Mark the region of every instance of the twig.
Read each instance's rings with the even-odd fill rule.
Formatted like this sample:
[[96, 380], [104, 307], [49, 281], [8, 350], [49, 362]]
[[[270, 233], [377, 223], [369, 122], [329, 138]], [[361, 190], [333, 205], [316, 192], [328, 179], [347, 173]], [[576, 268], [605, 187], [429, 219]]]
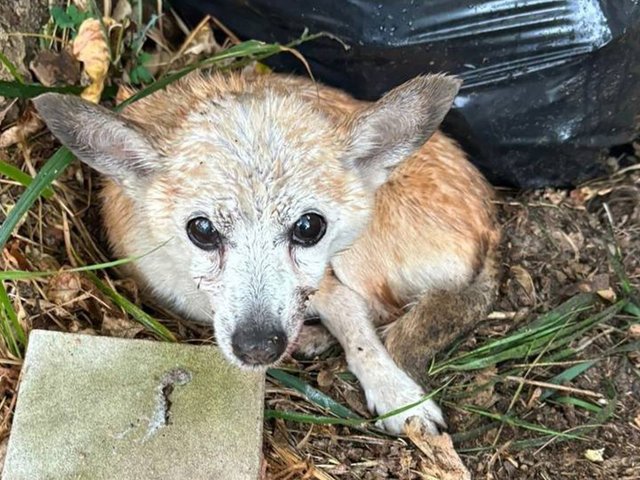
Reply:
[[540, 387], [555, 390], [566, 391], [572, 393], [579, 394], [590, 397], [599, 398], [606, 398], [601, 394], [593, 391], [575, 388], [552, 383], [530, 380], [517, 376], [507, 376], [503, 379], [510, 381], [518, 382], [522, 384], [527, 384]]

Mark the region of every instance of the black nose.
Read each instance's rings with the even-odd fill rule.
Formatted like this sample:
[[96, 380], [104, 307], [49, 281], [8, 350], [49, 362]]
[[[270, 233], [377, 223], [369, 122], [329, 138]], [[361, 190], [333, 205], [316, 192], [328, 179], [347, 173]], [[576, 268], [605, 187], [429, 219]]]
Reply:
[[240, 328], [232, 335], [232, 346], [234, 354], [244, 363], [250, 365], [264, 365], [272, 363], [280, 358], [286, 349], [288, 343], [286, 334], [281, 329], [262, 329]]

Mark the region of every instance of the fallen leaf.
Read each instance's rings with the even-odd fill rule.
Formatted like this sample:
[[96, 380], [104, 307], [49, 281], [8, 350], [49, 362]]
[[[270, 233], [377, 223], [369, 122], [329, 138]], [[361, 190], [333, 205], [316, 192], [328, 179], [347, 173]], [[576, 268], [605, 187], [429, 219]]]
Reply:
[[44, 126], [43, 122], [33, 109], [28, 107], [18, 121], [17, 124], [5, 130], [0, 136], [0, 148], [6, 148], [15, 144], [23, 141], [27, 138], [36, 133]]
[[317, 382], [320, 387], [326, 388], [332, 385], [335, 377], [332, 371], [324, 369], [318, 373], [317, 378]]
[[533, 391], [528, 401], [527, 402], [527, 409], [531, 409], [538, 404], [538, 401], [542, 394], [542, 389], [538, 387], [536, 387]]
[[99, 102], [104, 87], [104, 83], [108, 72], [110, 61], [110, 54], [106, 39], [101, 22], [93, 18], [88, 18], [82, 23], [74, 40], [72, 53], [78, 61], [82, 62], [84, 67], [84, 73], [89, 79], [90, 83], [81, 94], [82, 98], [95, 103]]
[[101, 329], [101, 333], [109, 336], [125, 338], [132, 338], [144, 330], [143, 326], [137, 322], [127, 319], [129, 318], [114, 316], [105, 312], [103, 315], [103, 319]]
[[77, 84], [80, 78], [80, 68], [78, 63], [72, 55], [66, 50], [58, 52], [50, 50], [41, 50], [30, 63], [30, 69], [38, 80], [44, 85], [50, 87], [58, 85], [73, 85]]
[[57, 305], [62, 305], [67, 304], [79, 296], [82, 288], [82, 283], [79, 273], [75, 272], [61, 272], [52, 277], [48, 282], [47, 293], [48, 300]]
[[405, 426], [405, 432], [409, 438], [426, 457], [422, 467], [422, 473], [428, 478], [432, 477], [441, 480], [471, 480], [470, 472], [467, 470], [454, 448], [451, 438], [448, 434], [434, 435], [430, 435], [423, 430], [420, 420], [416, 417], [412, 417], [407, 422]]
[[127, 0], [118, 0], [118, 1], [111, 15], [111, 17], [117, 22], [121, 22], [126, 19], [130, 17], [132, 13], [132, 8], [130, 2]]
[[497, 398], [494, 391], [494, 383], [490, 381], [497, 375], [497, 370], [495, 366], [491, 366], [478, 372], [474, 375], [473, 380], [465, 390], [470, 392], [474, 392], [470, 400], [471, 404], [481, 407], [488, 408], [496, 402]]
[[6, 118], [9, 123], [13, 120], [11, 119], [16, 120], [18, 111], [17, 104], [18, 99], [15, 99], [3, 101], [3, 97], [0, 97], [0, 126]]
[[609, 289], [599, 290], [596, 292], [598, 296], [611, 303], [615, 302], [615, 301], [617, 297], [613, 289], [611, 288], [607, 288]]
[[599, 448], [601, 449], [587, 449], [584, 453], [585, 458], [591, 462], [600, 463], [604, 461], [604, 457], [603, 456], [604, 452], [604, 448]]
[[532, 278], [528, 271], [521, 266], [515, 265], [510, 268], [510, 269], [516, 281], [522, 288], [532, 304], [535, 304], [536, 295], [536, 291], [534, 283]]

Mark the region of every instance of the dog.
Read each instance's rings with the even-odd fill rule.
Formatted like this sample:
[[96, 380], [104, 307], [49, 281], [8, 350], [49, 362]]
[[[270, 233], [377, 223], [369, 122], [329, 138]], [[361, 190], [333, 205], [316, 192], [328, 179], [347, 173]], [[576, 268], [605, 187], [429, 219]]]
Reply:
[[[218, 345], [230, 362], [247, 369], [267, 369], [296, 350], [308, 355], [318, 354], [333, 336], [344, 349], [348, 366], [362, 384], [369, 409], [380, 416], [415, 402], [413, 408], [381, 420], [379, 426], [394, 434], [402, 434], [406, 419], [417, 416], [425, 430], [434, 434], [447, 425], [439, 406], [426, 396], [422, 385], [431, 356], [484, 318], [496, 296], [499, 229], [495, 220], [492, 189], [456, 143], [438, 130], [462, 83], [444, 74], [418, 76], [371, 103], [357, 100], [342, 91], [299, 77], [275, 74], [262, 75], [194, 73], [126, 107], [120, 115], [70, 95], [47, 93], [34, 99], [35, 106], [53, 134], [83, 162], [104, 175], [106, 182], [101, 194], [104, 222], [114, 255], [136, 258], [133, 268], [138, 281], [169, 308], [193, 320], [213, 324]], [[305, 319], [319, 318], [322, 325], [305, 325]]]

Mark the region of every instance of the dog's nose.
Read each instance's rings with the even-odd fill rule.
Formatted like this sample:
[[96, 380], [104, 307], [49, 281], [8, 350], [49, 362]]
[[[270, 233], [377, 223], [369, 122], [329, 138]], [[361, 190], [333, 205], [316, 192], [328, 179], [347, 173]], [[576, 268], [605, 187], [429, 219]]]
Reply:
[[281, 329], [239, 329], [232, 335], [232, 346], [234, 354], [244, 363], [250, 365], [264, 365], [272, 363], [278, 359], [284, 352], [288, 343], [286, 334]]

